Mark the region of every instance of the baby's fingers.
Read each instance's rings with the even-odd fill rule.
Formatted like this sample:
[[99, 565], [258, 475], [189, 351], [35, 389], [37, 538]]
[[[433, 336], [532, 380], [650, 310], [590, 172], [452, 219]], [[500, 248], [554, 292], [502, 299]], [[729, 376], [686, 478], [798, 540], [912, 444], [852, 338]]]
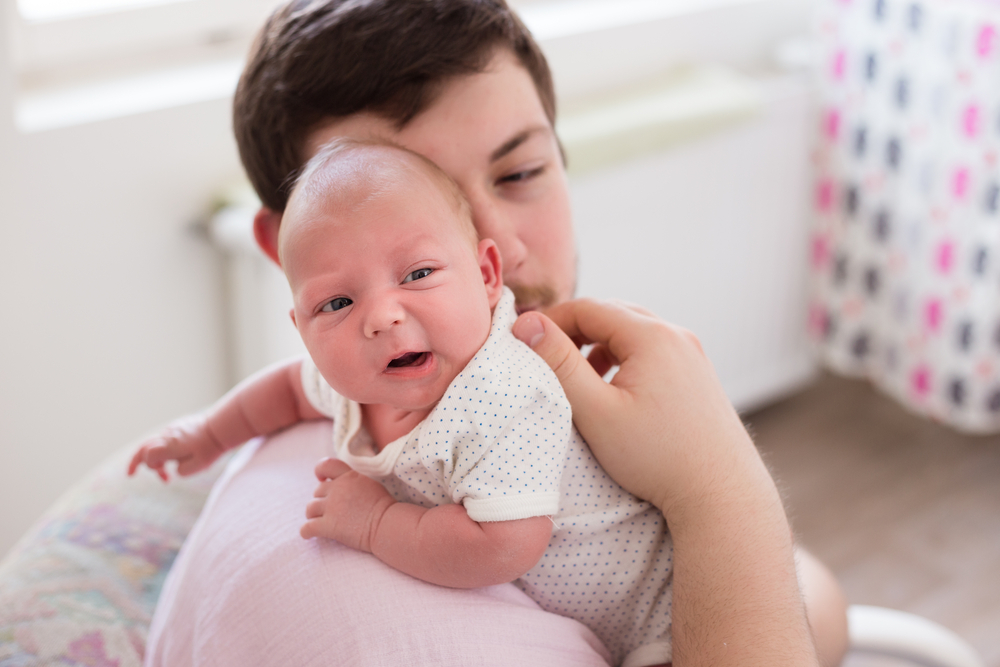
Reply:
[[136, 451], [131, 460], [128, 466], [128, 475], [131, 476], [135, 473], [139, 465], [144, 462], [147, 447], [143, 446]]
[[310, 502], [306, 508], [306, 519], [315, 519], [324, 516], [324, 504], [322, 500], [318, 499]]
[[333, 458], [325, 458], [318, 463], [315, 469], [315, 475], [320, 482], [335, 479], [352, 469], [344, 462]]
[[173, 460], [179, 460], [180, 457], [174, 442], [160, 439], [157, 444], [144, 446], [145, 460], [146, 465], [155, 469], [162, 469], [167, 462]]
[[190, 455], [176, 459], [178, 460], [177, 473], [182, 476], [185, 476], [193, 474], [207, 467], [206, 462]]
[[128, 467], [128, 475], [133, 476], [140, 465], [144, 463], [160, 477], [164, 481], [170, 481], [165, 471], [163, 463], [156, 463], [151, 459], [150, 454], [156, 446], [146, 444], [140, 447], [138, 451], [133, 456]]
[[317, 530], [316, 521], [307, 521], [300, 529], [300, 536], [304, 539], [310, 539], [319, 536], [319, 534]]
[[303, 539], [309, 539], [317, 537], [328, 538], [327, 532], [324, 527], [322, 515], [311, 519], [304, 523], [300, 529], [300, 534]]

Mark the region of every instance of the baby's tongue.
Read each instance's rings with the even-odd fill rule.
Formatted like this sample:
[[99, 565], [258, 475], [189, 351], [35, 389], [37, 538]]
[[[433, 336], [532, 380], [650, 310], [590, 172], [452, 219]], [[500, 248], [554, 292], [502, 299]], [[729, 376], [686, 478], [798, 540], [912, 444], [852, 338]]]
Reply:
[[390, 361], [389, 367], [401, 367], [413, 365], [422, 359], [424, 353], [418, 352], [410, 352]]

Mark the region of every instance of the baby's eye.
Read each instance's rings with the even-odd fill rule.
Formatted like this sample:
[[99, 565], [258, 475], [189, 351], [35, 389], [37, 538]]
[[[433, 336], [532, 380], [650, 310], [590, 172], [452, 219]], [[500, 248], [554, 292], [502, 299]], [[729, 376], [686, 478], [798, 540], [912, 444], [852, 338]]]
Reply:
[[323, 305], [320, 312], [332, 312], [337, 311], [350, 305], [353, 303], [351, 299], [344, 297], [339, 297], [331, 300]]
[[425, 278], [431, 274], [434, 270], [430, 268], [422, 268], [412, 272], [404, 278], [403, 283], [407, 283]]

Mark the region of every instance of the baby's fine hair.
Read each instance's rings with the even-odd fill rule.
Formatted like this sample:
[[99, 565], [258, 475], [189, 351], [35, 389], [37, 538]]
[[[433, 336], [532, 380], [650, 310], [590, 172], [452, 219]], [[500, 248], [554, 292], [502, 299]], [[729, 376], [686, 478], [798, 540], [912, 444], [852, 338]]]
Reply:
[[378, 153], [385, 151], [397, 153], [398, 163], [407, 168], [413, 168], [438, 189], [454, 210], [471, 242], [475, 245], [480, 240], [472, 220], [471, 207], [457, 183], [432, 161], [426, 157], [389, 140], [380, 138], [364, 138], [337, 137], [323, 145], [291, 181], [288, 189], [292, 196], [304, 189], [308, 190], [319, 175], [348, 158], [361, 159], [359, 169], [368, 172], [374, 186], [379, 176], [389, 166], [385, 156]]

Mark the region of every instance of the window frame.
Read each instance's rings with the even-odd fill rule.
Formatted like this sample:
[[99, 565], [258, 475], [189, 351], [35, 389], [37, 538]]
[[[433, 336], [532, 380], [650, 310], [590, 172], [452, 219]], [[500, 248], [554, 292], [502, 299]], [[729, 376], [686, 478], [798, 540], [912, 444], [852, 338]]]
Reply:
[[22, 14], [16, 0], [7, 0], [13, 67], [22, 85], [35, 79], [48, 79], [69, 71], [76, 75], [83, 71], [95, 76], [131, 61], [137, 61], [153, 69], [157, 62], [167, 66], [178, 59], [178, 54], [197, 53], [215, 45], [238, 43], [244, 49], [275, 5], [277, 0], [166, 0], [162, 2], [31, 21]]

